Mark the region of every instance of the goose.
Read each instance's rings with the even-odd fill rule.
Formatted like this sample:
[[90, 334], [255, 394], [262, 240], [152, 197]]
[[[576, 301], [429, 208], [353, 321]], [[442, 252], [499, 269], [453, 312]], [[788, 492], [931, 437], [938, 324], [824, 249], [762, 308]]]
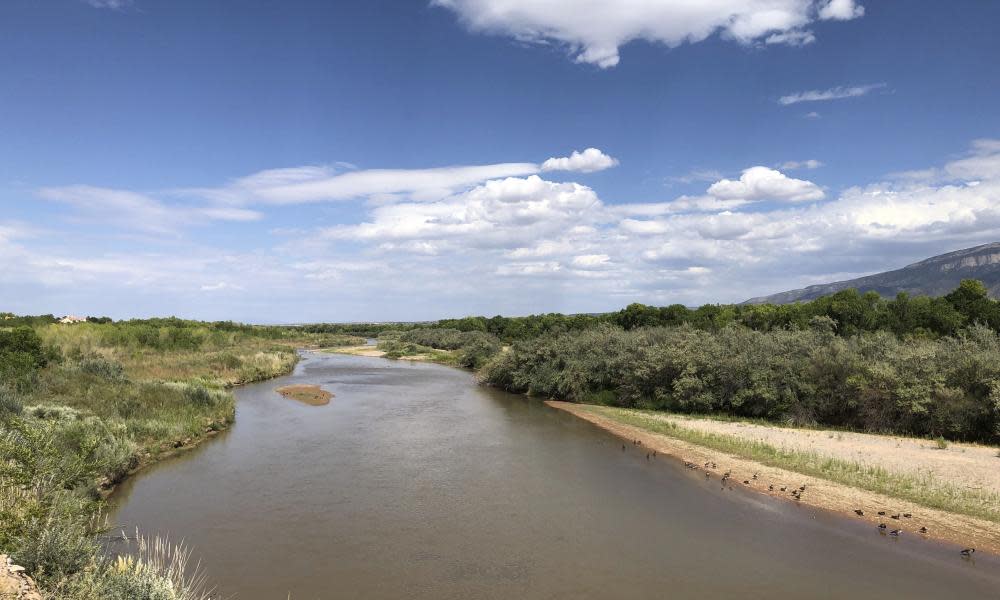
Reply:
[[887, 511], [878, 511], [877, 515], [878, 514], [880, 516], [885, 516], [886, 512]]
[[745, 480], [743, 481], [744, 485], [749, 485], [749, 480]]
[[787, 490], [787, 486], [782, 486], [780, 489], [781, 492], [785, 492]]
[[864, 511], [860, 509], [855, 509], [854, 512], [859, 516], [864, 516]]
[[898, 514], [894, 514], [896, 515], [891, 515], [891, 518], [895, 520], [899, 520], [900, 519], [900, 515]]
[[878, 529], [884, 531], [886, 528], [887, 530], [887, 525], [883, 523], [880, 523], [877, 527]]
[[928, 533], [928, 529], [926, 526], [922, 526], [919, 530], [920, 533], [924, 534]]
[[799, 490], [803, 492], [806, 490], [806, 485], [803, 485], [799, 487]]
[[770, 484], [769, 483], [768, 490], [768, 491], [772, 491], [774, 490], [774, 486]]
[[969, 557], [975, 552], [975, 548], [966, 548], [962, 550], [961, 549], [960, 554], [965, 557]]
[[912, 514], [910, 513], [904, 513], [901, 515], [905, 518], [912, 518]]
[[757, 480], [758, 478], [758, 473], [754, 473], [752, 477], [753, 480]]
[[900, 529], [895, 529], [889, 532], [890, 535], [898, 537], [902, 532], [902, 530]]

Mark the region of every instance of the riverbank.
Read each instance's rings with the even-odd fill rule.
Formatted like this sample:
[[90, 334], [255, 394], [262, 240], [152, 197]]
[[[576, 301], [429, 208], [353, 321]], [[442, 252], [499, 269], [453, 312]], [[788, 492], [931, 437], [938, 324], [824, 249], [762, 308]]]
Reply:
[[[721, 480], [723, 473], [731, 472], [724, 487], [740, 487], [870, 522], [873, 528], [884, 522], [888, 530], [901, 529], [904, 537], [938, 540], [1000, 555], [1000, 527], [993, 512], [1000, 506], [1000, 476], [990, 466], [989, 448], [969, 445], [951, 445], [948, 452], [932, 449], [933, 442], [893, 436], [803, 430], [764, 425], [727, 422], [548, 400], [548, 405], [588, 421], [628, 441], [639, 440], [648, 450], [672, 456], [691, 465], [697, 476]], [[937, 508], [932, 505], [964, 501], [976, 504], [960, 512]], [[805, 485], [798, 500], [791, 495]], [[891, 488], [895, 493], [880, 493], [878, 488]], [[892, 487], [905, 482], [910, 488]], [[971, 494], [963, 498], [956, 490]], [[860, 468], [850, 473], [852, 463]], [[1000, 457], [992, 457], [1000, 468]]]
[[434, 363], [455, 366], [455, 351], [444, 350], [426, 347], [418, 346], [411, 351], [402, 351], [398, 350], [388, 351], [381, 349], [377, 346], [367, 345], [359, 345], [328, 348], [321, 350], [327, 353], [344, 354], [361, 356]]

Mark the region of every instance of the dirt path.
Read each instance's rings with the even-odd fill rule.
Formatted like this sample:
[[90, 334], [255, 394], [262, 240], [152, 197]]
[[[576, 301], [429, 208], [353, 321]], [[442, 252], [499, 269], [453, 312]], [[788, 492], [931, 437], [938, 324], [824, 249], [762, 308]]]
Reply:
[[[727, 485], [748, 487], [758, 492], [840, 513], [846, 516], [871, 522], [872, 526], [884, 522], [891, 529], [903, 529], [903, 535], [931, 538], [1000, 555], [1000, 526], [987, 520], [922, 507], [913, 503], [822, 479], [768, 466], [723, 452], [622, 423], [594, 411], [591, 406], [548, 400], [548, 405], [575, 415], [630, 441], [637, 440], [650, 449], [694, 465], [697, 470], [719, 480], [724, 472], [731, 471], [731, 477]], [[891, 461], [887, 458], [902, 447], [896, 449], [895, 442], [878, 443], [869, 439], [865, 445], [845, 450], [850, 441], [845, 433], [842, 441], [827, 437], [821, 432], [745, 425], [677, 417], [679, 425], [690, 428], [705, 427], [705, 431], [750, 436], [776, 436], [772, 438], [754, 437], [776, 445], [783, 444], [778, 439], [789, 438], [785, 446], [807, 449], [823, 455], [831, 445], [830, 455], [858, 460], [857, 451], [876, 447], [866, 459], [889, 469], [880, 459], [883, 455], [892, 466], [898, 464], [895, 456]], [[936, 455], [936, 461], [943, 461], [944, 457], [955, 456], [956, 463], [946, 468], [938, 466], [942, 480], [950, 472], [957, 482], [970, 478], [977, 481], [992, 481], [992, 475], [978, 470], [973, 475], [959, 474], [968, 456], [979, 457], [979, 453], [970, 453], [968, 447], [965, 454], [958, 451]], [[790, 493], [803, 485], [807, 488], [798, 501]], [[910, 513], [913, 517], [891, 520], [890, 515]], [[910, 451], [934, 454], [933, 450], [917, 447]], [[856, 516], [855, 509], [863, 510], [865, 516]], [[921, 527], [927, 527], [928, 534], [918, 533]], [[994, 456], [996, 468], [1000, 468], [1000, 460]], [[886, 516], [878, 516], [877, 511], [886, 511]], [[723, 426], [730, 426], [735, 431], [731, 432]], [[676, 417], [663, 415], [667, 420]]]

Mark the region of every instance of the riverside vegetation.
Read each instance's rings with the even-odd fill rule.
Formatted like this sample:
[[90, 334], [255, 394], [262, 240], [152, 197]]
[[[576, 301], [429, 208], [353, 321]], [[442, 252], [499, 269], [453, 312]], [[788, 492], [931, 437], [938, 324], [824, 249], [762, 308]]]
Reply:
[[763, 419], [795, 425], [831, 427], [989, 443], [1000, 442], [1000, 303], [988, 298], [984, 285], [969, 279], [945, 298], [899, 296], [891, 300], [847, 290], [811, 302], [788, 305], [707, 305], [694, 310], [679, 306], [658, 308], [634, 304], [619, 312], [602, 315], [541, 315], [521, 318], [481, 317], [447, 320], [388, 335], [386, 349], [420, 353], [425, 347], [449, 350], [456, 363], [478, 369], [482, 381], [509, 391], [580, 402], [634, 408]]
[[[358, 325], [323, 324], [295, 327], [268, 327], [162, 319], [115, 323], [103, 318], [77, 325], [57, 325], [51, 316], [28, 317], [0, 314], [0, 553], [9, 553], [35, 577], [48, 597], [75, 600], [103, 598], [183, 600], [207, 597], [198, 580], [184, 577], [184, 552], [159, 541], [143, 541], [139, 557], [115, 562], [102, 550], [102, 493], [134, 469], [229, 426], [235, 411], [228, 387], [284, 374], [295, 365], [297, 346], [335, 347], [361, 343], [359, 336], [376, 336], [387, 357], [416, 356], [478, 370], [481, 381], [510, 391], [606, 406], [608, 410], [660, 410], [929, 437], [996, 444], [1000, 437], [1000, 306], [978, 281], [965, 281], [944, 298], [898, 296], [890, 300], [849, 290], [810, 302], [788, 305], [629, 306], [618, 313], [450, 319], [433, 323]], [[799, 456], [786, 457], [771, 448], [752, 446], [742, 453], [793, 469]], [[851, 465], [837, 465], [840, 480], [860, 485]], [[651, 427], [638, 413], [619, 412], [618, 421]], [[971, 505], [973, 513], [996, 521], [996, 508]], [[874, 479], [882, 491], [910, 483]], [[701, 436], [707, 446], [731, 445], [731, 441]], [[915, 496], [917, 501], [957, 510], [953, 505]]]
[[357, 342], [344, 336], [310, 335], [296, 329], [162, 319], [113, 323], [107, 318], [80, 324], [58, 326], [50, 316], [18, 318], [8, 314], [0, 323], [0, 554], [9, 554], [36, 579], [45, 597], [75, 600], [94, 599], [184, 600], [208, 597], [199, 579], [185, 576], [185, 551], [158, 540], [140, 540], [138, 556], [112, 561], [103, 550], [101, 535], [109, 524], [102, 518], [103, 493], [133, 470], [226, 428], [234, 417], [233, 397], [226, 389], [237, 384], [259, 381], [289, 372], [297, 361], [296, 346]]

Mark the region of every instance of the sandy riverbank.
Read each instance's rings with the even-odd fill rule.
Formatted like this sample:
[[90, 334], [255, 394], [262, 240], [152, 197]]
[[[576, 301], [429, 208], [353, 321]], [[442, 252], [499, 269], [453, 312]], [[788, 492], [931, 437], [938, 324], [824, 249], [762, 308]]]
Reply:
[[[1000, 555], [1000, 525], [984, 519], [939, 510], [827, 480], [770, 466], [616, 420], [601, 412], [604, 408], [549, 400], [548, 405], [575, 415], [630, 441], [639, 439], [645, 447], [698, 466], [697, 471], [718, 480], [727, 471], [731, 471], [731, 478], [727, 485], [745, 487], [761, 493], [840, 513], [850, 518], [868, 520], [873, 526], [885, 522], [889, 529], [902, 529], [904, 536], [939, 540]], [[712, 433], [765, 441], [774, 445], [814, 452], [819, 456], [857, 461], [862, 456], [867, 463], [880, 466], [888, 471], [909, 474], [928, 468], [938, 480], [964, 486], [995, 486], [1000, 492], [1000, 480], [997, 476], [1000, 460], [985, 447], [960, 445], [950, 446], [951, 452], [930, 449], [928, 441], [854, 433], [832, 434], [828, 438], [824, 432], [662, 415], [663, 419], [677, 420], [676, 426]], [[799, 501], [789, 494], [803, 485], [807, 486]], [[890, 516], [907, 514], [913, 517], [894, 520]], [[715, 463], [715, 468], [702, 468], [705, 463]], [[927, 527], [928, 534], [919, 534], [920, 527]], [[865, 516], [856, 516], [855, 509], [863, 510]]]
[[[387, 353], [383, 350], [378, 349], [377, 346], [367, 345], [361, 345], [357, 346], [347, 346], [328, 348], [322, 350], [325, 352], [370, 357], [386, 357]], [[392, 358], [396, 360], [401, 360], [421, 362], [443, 362], [431, 354], [421, 353], [417, 354], [404, 355]], [[446, 351], [434, 351], [437, 352], [448, 352]]]

